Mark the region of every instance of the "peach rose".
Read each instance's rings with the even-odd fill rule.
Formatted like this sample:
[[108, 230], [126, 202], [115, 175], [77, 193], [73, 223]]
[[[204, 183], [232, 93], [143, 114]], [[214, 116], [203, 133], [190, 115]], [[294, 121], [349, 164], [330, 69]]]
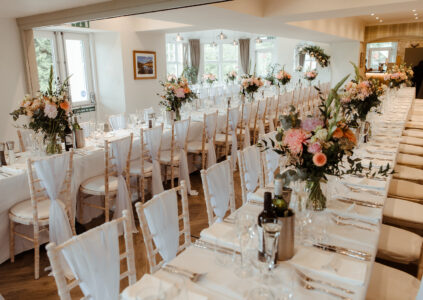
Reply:
[[60, 108], [67, 112], [68, 110], [69, 112], [70, 106], [70, 105], [68, 101], [64, 101], [59, 104]]
[[317, 152], [319, 153], [315, 153], [312, 160], [313, 160], [313, 162], [317, 167], [321, 167], [325, 165], [327, 161], [327, 158], [325, 154], [321, 152]]

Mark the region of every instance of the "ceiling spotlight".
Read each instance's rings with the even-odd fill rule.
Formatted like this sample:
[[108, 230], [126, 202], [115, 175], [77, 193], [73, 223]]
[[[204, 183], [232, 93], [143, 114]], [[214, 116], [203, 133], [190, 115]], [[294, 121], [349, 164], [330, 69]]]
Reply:
[[234, 39], [232, 44], [235, 46], [237, 46], [239, 44], [237, 40]]
[[185, 39], [178, 33], [176, 37], [176, 41], [179, 42], [183, 41]]
[[416, 9], [413, 9], [412, 12], [416, 12]]
[[414, 13], [414, 16], [418, 16], [418, 13]]
[[223, 40], [227, 39], [227, 37], [225, 34], [224, 35], [222, 31], [217, 37], [219, 38], [217, 39]]
[[420, 18], [419, 17], [415, 17], [416, 20]]
[[217, 47], [217, 43], [214, 41], [210, 44], [211, 46], [212, 47]]
[[382, 18], [380, 21], [379, 19], [379, 22], [383, 22]]
[[376, 20], [379, 20], [379, 17], [376, 17]]
[[369, 15], [373, 16], [376, 14], [372, 13]]
[[259, 37], [258, 36], [255, 40], [256, 44], [261, 44], [262, 43], [262, 39]]

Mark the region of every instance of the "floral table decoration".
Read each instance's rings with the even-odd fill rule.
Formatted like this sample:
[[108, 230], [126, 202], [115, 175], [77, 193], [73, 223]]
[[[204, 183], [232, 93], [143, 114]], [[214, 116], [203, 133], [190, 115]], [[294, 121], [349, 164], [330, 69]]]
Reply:
[[313, 81], [317, 78], [318, 74], [316, 70], [310, 70], [304, 73], [304, 79], [308, 81], [308, 82], [311, 87], [312, 81]]
[[395, 65], [387, 70], [387, 74], [385, 75], [384, 79], [387, 83], [388, 87], [392, 89], [397, 89], [401, 86], [403, 85], [408, 86], [412, 86], [412, 79], [414, 75], [414, 73], [411, 67], [410, 67], [405, 64], [400, 64], [402, 65]]
[[231, 82], [229, 83], [234, 84], [236, 80], [238, 75], [236, 71], [234, 70], [229, 72], [226, 75], [227, 82]]
[[212, 86], [214, 82], [218, 81], [217, 80], [217, 78], [214, 74], [210, 73], [205, 73], [207, 74], [203, 74], [203, 80], [208, 84], [210, 85], [208, 86]]
[[244, 96], [248, 96], [248, 100], [251, 102], [254, 101], [254, 93], [258, 91], [258, 89], [264, 85], [264, 84], [261, 78], [254, 75], [245, 75], [242, 77], [241, 84], [241, 89], [240, 93]]

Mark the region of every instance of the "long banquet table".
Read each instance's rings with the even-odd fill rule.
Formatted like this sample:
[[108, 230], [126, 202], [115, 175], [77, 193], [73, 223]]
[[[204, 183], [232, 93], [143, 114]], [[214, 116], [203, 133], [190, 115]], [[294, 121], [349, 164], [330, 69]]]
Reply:
[[[279, 262], [274, 272], [279, 281], [271, 286], [279, 299], [343, 299], [365, 299], [376, 255], [383, 211], [383, 204], [387, 196], [391, 176], [372, 179], [349, 176], [328, 184], [332, 191], [325, 211], [320, 213], [327, 215], [326, 222], [315, 223], [312, 234], [322, 236], [328, 244], [369, 253], [372, 258], [367, 262], [347, 256], [318, 249], [296, 238], [295, 255], [290, 261]], [[258, 286], [257, 276], [249, 278], [239, 278], [235, 273], [236, 263], [217, 264], [214, 250], [197, 247], [192, 245], [168, 263], [171, 265], [183, 268], [192, 272], [206, 273], [205, 277], [194, 283], [187, 280], [184, 283], [185, 288], [195, 295], [192, 299], [246, 299], [247, 292], [253, 287]], [[394, 102], [384, 114], [374, 116], [374, 134], [370, 142], [362, 145], [354, 152], [354, 156], [362, 158], [363, 165], [368, 165], [371, 160], [373, 166], [385, 165], [389, 162], [391, 166], [395, 165], [401, 135], [414, 98], [414, 90], [410, 88], [402, 88]], [[225, 222], [214, 224], [201, 232], [201, 240], [227, 247], [240, 249], [237, 241], [235, 225]], [[122, 295], [122, 299], [128, 300], [142, 294], [146, 287], [151, 286], [151, 277], [169, 284], [179, 284], [181, 278], [162, 269], [151, 275], [146, 275], [139, 281], [125, 290]], [[325, 292], [308, 290], [298, 284], [294, 269], [300, 270], [313, 278], [340, 286], [353, 292], [349, 294], [326, 285], [312, 284], [343, 297], [334, 297]], [[341, 226], [331, 221], [330, 217], [333, 212], [344, 217], [361, 220], [369, 224], [368, 230], [350, 226]], [[379, 204], [381, 207], [369, 207], [343, 203], [337, 200], [341, 195], [349, 198]], [[258, 215], [262, 207], [250, 202], [238, 209]], [[292, 292], [293, 298], [283, 297]]]

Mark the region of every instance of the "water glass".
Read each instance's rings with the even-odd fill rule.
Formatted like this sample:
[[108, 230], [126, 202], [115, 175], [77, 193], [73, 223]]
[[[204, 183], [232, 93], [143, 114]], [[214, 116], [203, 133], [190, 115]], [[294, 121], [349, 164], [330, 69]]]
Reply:
[[248, 212], [239, 211], [236, 215], [236, 227], [240, 248], [240, 266], [236, 268], [235, 272], [238, 276], [242, 278], [246, 278], [252, 276], [252, 270], [249, 264], [246, 264], [246, 262], [248, 247], [251, 243], [252, 236], [251, 233], [252, 228], [256, 225], [256, 216], [248, 213]]

